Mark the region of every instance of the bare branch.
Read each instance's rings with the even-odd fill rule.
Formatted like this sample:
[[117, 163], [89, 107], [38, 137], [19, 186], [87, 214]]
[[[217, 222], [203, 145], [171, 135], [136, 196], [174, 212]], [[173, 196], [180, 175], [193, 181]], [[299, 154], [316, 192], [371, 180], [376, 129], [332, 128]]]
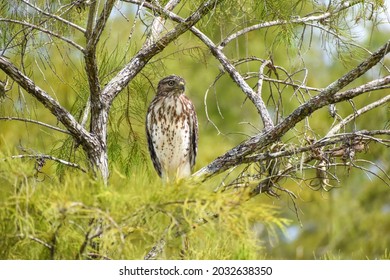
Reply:
[[85, 35], [87, 38], [91, 37], [91, 35], [93, 32], [95, 17], [97, 6], [97, 1], [92, 1], [90, 6], [89, 9], [88, 17], [87, 22], [87, 26], [86, 30]]
[[156, 259], [158, 255], [160, 255], [163, 251], [166, 244], [166, 242], [164, 238], [161, 238], [152, 248], [145, 256], [144, 259], [147, 260], [151, 260]]
[[[263, 122], [265, 131], [270, 129], [274, 126], [270, 118], [268, 111], [264, 102], [261, 97], [259, 103], [259, 105], [260, 112]], [[259, 70], [259, 74], [257, 86], [257, 94], [260, 98], [262, 95], [262, 88], [264, 77], [264, 69], [267, 65], [271, 64], [271, 61], [264, 61], [261, 65]]]
[[[158, 40], [158, 38], [162, 32], [163, 30], [166, 19], [162, 16], [161, 15], [155, 17], [152, 23], [150, 33], [146, 40], [144, 44], [144, 46], [149, 46]], [[172, 11], [180, 2], [180, 0], [171, 0], [165, 5], [164, 9], [168, 11]]]
[[[260, 95], [255, 92], [246, 82], [242, 75], [238, 72], [234, 66], [220, 49], [204, 34], [199, 30], [192, 26], [190, 29], [194, 35], [195, 35], [209, 48], [211, 52], [214, 56], [222, 65], [226, 72], [228, 72], [233, 80], [242, 90], [252, 102], [255, 106], [258, 112], [262, 119], [265, 130], [272, 128], [274, 125], [272, 120], [263, 100]], [[167, 16], [174, 21], [182, 24], [186, 22], [184, 19], [169, 11], [158, 6], [152, 5], [148, 3], [144, 3], [145, 7], [147, 7], [159, 13]], [[138, 5], [138, 1], [129, 0], [125, 2], [137, 3]]]
[[336, 133], [343, 127], [348, 123], [353, 120], [365, 113], [388, 102], [390, 101], [390, 95], [388, 95], [383, 98], [364, 107], [351, 114], [345, 118], [328, 132], [326, 136], [328, 137]]
[[[75, 163], [70, 162], [65, 160], [54, 157], [55, 156], [40, 154], [33, 155], [29, 155], [21, 154], [23, 155], [18, 155], [10, 156], [11, 159], [33, 158], [38, 159], [46, 159], [54, 161], [65, 165], [71, 167], [78, 169], [85, 173], [87, 172], [86, 170], [79, 165]], [[2, 160], [7, 160], [7, 158], [3, 158]]]
[[0, 18], [0, 22], [4, 22], [13, 23], [28, 27], [42, 32], [46, 34], [57, 38], [71, 45], [82, 52], [84, 51], [84, 48], [75, 42], [61, 35], [41, 27], [33, 24], [17, 20], [12, 19]]
[[355, 5], [364, 2], [360, 0], [358, 1], [344, 2], [336, 9], [332, 11], [329, 11], [319, 15], [312, 15], [301, 18], [296, 18], [289, 20], [278, 20], [267, 22], [256, 24], [245, 28], [231, 35], [226, 38], [219, 44], [218, 48], [222, 49], [230, 42], [235, 39], [247, 33], [252, 31], [270, 27], [274, 26], [290, 24], [302, 24], [310, 22], [316, 22], [324, 20], [333, 16], [339, 13], [344, 10], [349, 8]]
[[299, 122], [306, 117], [318, 109], [329, 104], [334, 102], [334, 96], [337, 92], [369, 70], [381, 60], [386, 54], [390, 52], [390, 41], [388, 41], [380, 48], [355, 68], [328, 86], [318, 94], [300, 106], [284, 120], [272, 129], [270, 130], [254, 136], [248, 140], [232, 149], [225, 154], [219, 157], [207, 166], [201, 169], [192, 176], [201, 177], [204, 179], [226, 170], [235, 165], [241, 163], [244, 157], [260, 148], [268, 145], [282, 136]]
[[[0, 55], [0, 67], [5, 73], [30, 94], [33, 96], [47, 108], [67, 129], [72, 135], [82, 143], [90, 145], [95, 142], [93, 138], [88, 131], [85, 130], [75, 119], [72, 115], [55, 100], [43, 90], [36, 85], [33, 81], [26, 76], [13, 64], [4, 57]], [[90, 141], [85, 141], [85, 139], [89, 139]]]
[[142, 48], [120, 72], [108, 83], [102, 91], [103, 98], [105, 99], [106, 106], [110, 106], [114, 99], [121, 91], [141, 70], [152, 57], [161, 52], [170, 43], [193, 26], [195, 24], [204, 16], [223, 0], [208, 0], [201, 4], [198, 9], [185, 20], [179, 24], [172, 30], [168, 32], [155, 43], [149, 46]]
[[[267, 82], [279, 84], [283, 85], [290, 86], [294, 89], [297, 90], [301, 89], [307, 91], [321, 92], [324, 89], [320, 88], [312, 87], [305, 85], [302, 83], [294, 82], [293, 79], [292, 81], [290, 76], [287, 80], [287, 78], [284, 80], [271, 78], [264, 76], [263, 75], [262, 80]], [[256, 72], [248, 72], [244, 77], [244, 79], [248, 79], [256, 77], [258, 78], [259, 74]]]
[[17, 117], [0, 117], [0, 120], [11, 121], [19, 121], [31, 123], [37, 124], [54, 130], [57, 131], [67, 134], [70, 134], [69, 131], [47, 124], [43, 122], [38, 121], [30, 119], [21, 118]]
[[[217, 125], [213, 122], [209, 116], [208, 108], [207, 104], [207, 100], [208, 94], [210, 90], [215, 84], [219, 78], [224, 74], [222, 73], [220, 73], [215, 79], [213, 82], [207, 89], [204, 96], [204, 101], [205, 111], [206, 117], [208, 121], [209, 122], [213, 125], [216, 130], [217, 130], [218, 134], [222, 134], [222, 133], [219, 129]], [[218, 103], [217, 102], [217, 107], [219, 112], [220, 112]], [[222, 116], [221, 112], [220, 115]]]
[[[115, 0], [107, 0], [105, 4], [100, 16], [94, 26], [94, 20], [95, 14], [97, 7], [97, 2], [94, 0], [90, 7], [87, 24], [87, 28], [85, 34], [87, 41], [87, 45], [84, 52], [84, 55], [86, 63], [86, 71], [88, 78], [89, 86], [91, 94], [92, 109], [101, 107], [99, 106], [95, 106], [99, 101], [100, 86], [96, 54], [96, 49], [101, 35], [105, 27], [110, 14], [115, 4]], [[92, 112], [92, 115], [97, 115]]]
[[[390, 135], [390, 130], [379, 130], [369, 131], [364, 130], [348, 133], [336, 134], [327, 136], [309, 145], [301, 147], [294, 147], [290, 149], [286, 149], [274, 152], [269, 152], [261, 153], [254, 155], [250, 155], [242, 159], [240, 163], [244, 164], [285, 157], [296, 155], [323, 147], [324, 147], [351, 140], [352, 139], [358, 138], [362, 140], [374, 140], [371, 136], [380, 135]], [[375, 139], [376, 142], [380, 142], [381, 140]]]
[[50, 250], [54, 249], [53, 248], [53, 245], [49, 244], [46, 242], [32, 235], [19, 234], [15, 236], [18, 236], [16, 237], [23, 238], [28, 238], [42, 245]]
[[[95, 12], [97, 8], [97, 3], [95, 0], [91, 5], [88, 17], [87, 28], [85, 35], [87, 41], [87, 45], [84, 53], [85, 63], [85, 69], [87, 74], [90, 92], [91, 124], [91, 133], [94, 133], [99, 140], [99, 144], [105, 149], [106, 145], [107, 130], [105, 126], [108, 113], [105, 107], [102, 106], [101, 93], [96, 52], [98, 42], [113, 8], [116, 0], [109, 0], [105, 2], [102, 12], [94, 25]], [[102, 162], [106, 162], [105, 158]], [[107, 172], [107, 176], [108, 178], [108, 170]]]
[[[91, 26], [90, 22], [92, 17], [91, 15], [94, 11], [95, 10], [91, 8], [90, 15], [88, 20], [88, 24], [87, 35], [88, 43], [87, 49], [88, 49], [92, 46], [96, 47], [102, 33], [106, 25], [108, 19], [114, 6], [115, 2], [115, 0], [107, 0], [104, 5], [103, 9], [95, 25], [91, 31]], [[90, 4], [94, 6], [95, 6], [97, 2], [93, 1], [94, 3]]]
[[351, 99], [363, 93], [384, 89], [390, 87], [390, 75], [389, 75], [382, 78], [371, 81], [361, 86], [338, 93], [331, 97], [331, 102], [329, 103], [337, 103], [346, 100]]
[[49, 13], [32, 4], [28, 1], [24, 0], [22, 0], [22, 2], [34, 9], [40, 13], [46, 16], [54, 19], [72, 27], [77, 30], [83, 33], [87, 32], [86, 31], [85, 29], [78, 25], [70, 21], [63, 18], [52, 13]]

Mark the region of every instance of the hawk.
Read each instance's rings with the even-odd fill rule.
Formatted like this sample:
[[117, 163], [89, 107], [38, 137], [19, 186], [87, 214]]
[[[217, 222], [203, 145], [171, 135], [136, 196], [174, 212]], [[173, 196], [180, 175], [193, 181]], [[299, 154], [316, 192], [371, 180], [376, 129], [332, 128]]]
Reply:
[[160, 177], [166, 182], [178, 181], [191, 175], [197, 153], [198, 135], [198, 121], [194, 105], [185, 94], [185, 80], [178, 76], [172, 75], [162, 79], [158, 84], [157, 93], [148, 108], [146, 119], [146, 133], [150, 155], [155, 169]]

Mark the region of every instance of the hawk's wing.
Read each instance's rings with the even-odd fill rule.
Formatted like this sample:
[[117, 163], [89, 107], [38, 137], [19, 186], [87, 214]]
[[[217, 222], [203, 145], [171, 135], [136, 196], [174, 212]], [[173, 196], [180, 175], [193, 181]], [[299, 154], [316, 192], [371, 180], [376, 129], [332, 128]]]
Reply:
[[151, 132], [149, 130], [149, 126], [151, 126], [151, 124], [149, 120], [149, 112], [148, 111], [146, 123], [147, 121], [146, 130], [146, 134], [148, 143], [148, 147], [151, 157], [154, 167], [160, 177], [162, 177], [162, 174], [161, 165], [156, 154], [156, 152], [153, 144], [153, 140], [151, 136]]
[[195, 164], [196, 156], [197, 156], [198, 138], [198, 121], [194, 105], [192, 103], [190, 100], [188, 100], [190, 105], [191, 110], [190, 117], [190, 162], [191, 170]]

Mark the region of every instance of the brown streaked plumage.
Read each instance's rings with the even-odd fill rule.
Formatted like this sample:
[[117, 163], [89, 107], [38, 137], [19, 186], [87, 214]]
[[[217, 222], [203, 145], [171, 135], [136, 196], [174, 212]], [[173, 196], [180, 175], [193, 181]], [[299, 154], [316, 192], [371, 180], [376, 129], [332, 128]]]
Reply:
[[159, 176], [165, 181], [169, 182], [176, 181], [191, 175], [197, 153], [198, 131], [198, 122], [196, 112], [193, 104], [185, 94], [185, 82], [183, 78], [175, 75], [171, 75], [162, 79], [158, 84], [157, 93], [148, 108], [146, 119], [146, 132], [149, 150], [153, 164]]

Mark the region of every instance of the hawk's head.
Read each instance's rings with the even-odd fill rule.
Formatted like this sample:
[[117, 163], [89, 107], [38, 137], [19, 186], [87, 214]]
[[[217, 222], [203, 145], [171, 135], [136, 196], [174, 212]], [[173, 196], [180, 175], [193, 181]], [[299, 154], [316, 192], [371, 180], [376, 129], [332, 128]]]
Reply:
[[171, 75], [164, 78], [158, 83], [158, 87], [157, 92], [159, 94], [180, 94], [184, 93], [185, 87], [185, 80], [182, 78], [178, 76], [174, 75]]

